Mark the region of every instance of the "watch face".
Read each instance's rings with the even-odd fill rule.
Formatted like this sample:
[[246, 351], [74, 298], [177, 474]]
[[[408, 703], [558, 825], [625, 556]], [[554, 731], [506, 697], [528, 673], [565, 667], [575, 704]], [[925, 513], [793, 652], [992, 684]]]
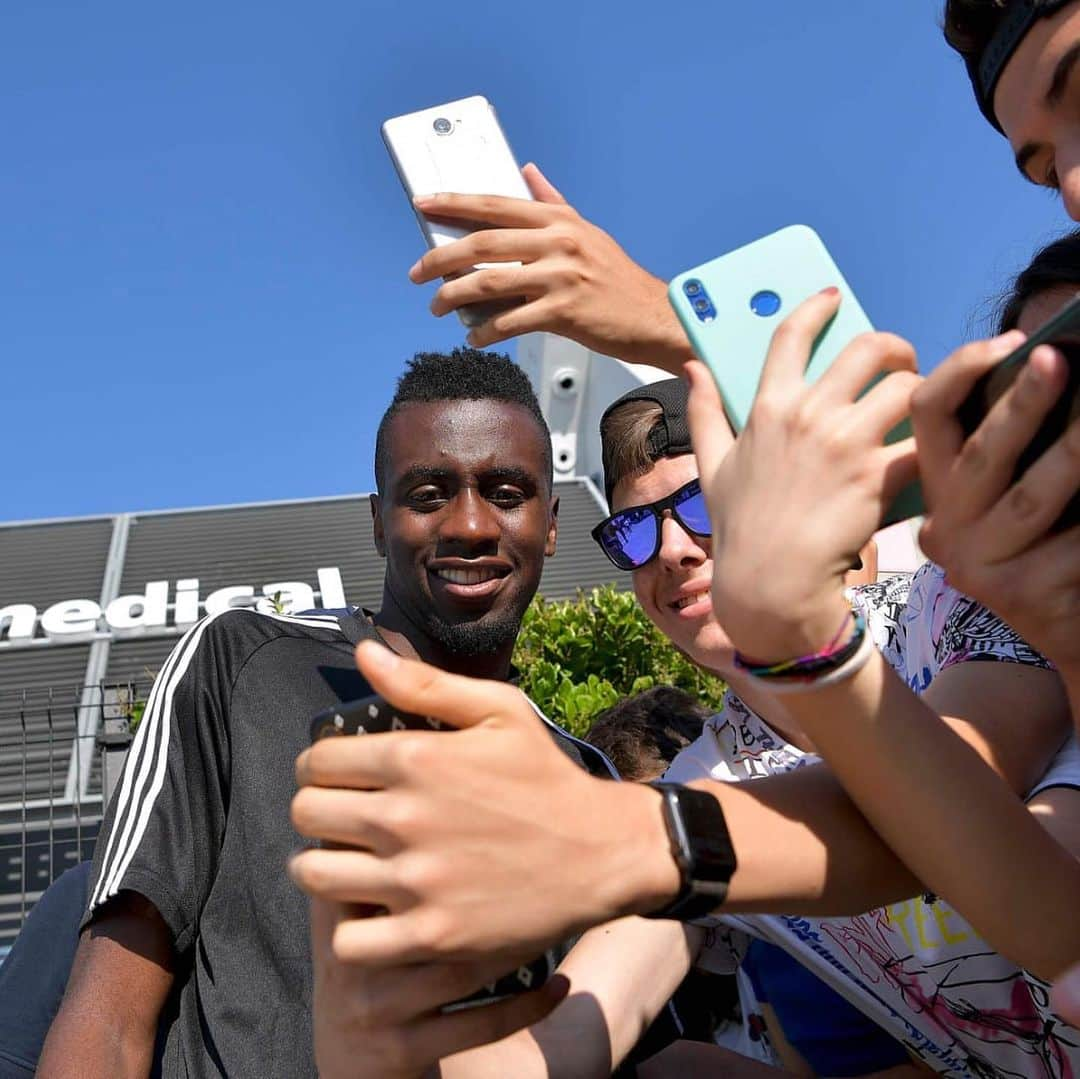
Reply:
[[736, 867], [736, 859], [722, 810], [716, 799], [705, 792], [683, 788], [677, 794], [680, 814], [688, 837], [692, 860], [690, 875], [693, 880], [728, 882]]

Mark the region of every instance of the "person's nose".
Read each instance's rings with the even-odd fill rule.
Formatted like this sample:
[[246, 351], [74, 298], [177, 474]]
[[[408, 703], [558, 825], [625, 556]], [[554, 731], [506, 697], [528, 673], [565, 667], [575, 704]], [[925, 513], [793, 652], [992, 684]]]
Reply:
[[702, 545], [702, 540], [686, 530], [669, 511], [660, 522], [661, 542], [658, 557], [662, 566], [671, 570], [702, 565], [709, 556], [708, 550]]
[[501, 533], [498, 517], [490, 503], [474, 488], [462, 488], [452, 499], [441, 524], [439, 537], [441, 542], [461, 545], [470, 549], [497, 546]]

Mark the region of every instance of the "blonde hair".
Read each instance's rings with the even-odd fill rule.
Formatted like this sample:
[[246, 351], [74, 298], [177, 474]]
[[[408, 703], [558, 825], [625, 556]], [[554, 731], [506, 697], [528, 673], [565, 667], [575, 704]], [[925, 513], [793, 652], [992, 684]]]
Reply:
[[641, 399], [629, 401], [611, 411], [605, 418], [601, 428], [602, 456], [604, 472], [610, 491], [625, 478], [641, 475], [651, 468], [655, 459], [649, 448], [649, 437], [664, 415], [662, 406], [655, 401]]

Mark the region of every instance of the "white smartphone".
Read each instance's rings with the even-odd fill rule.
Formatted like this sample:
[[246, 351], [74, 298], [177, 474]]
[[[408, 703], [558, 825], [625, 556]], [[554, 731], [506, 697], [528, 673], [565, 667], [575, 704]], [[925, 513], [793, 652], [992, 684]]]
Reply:
[[[409, 200], [421, 195], [444, 193], [497, 195], [523, 199], [532, 198], [494, 109], [485, 97], [477, 95], [389, 119], [382, 124], [382, 136]], [[431, 220], [416, 212], [418, 222], [429, 247], [445, 246], [485, 226], [454, 224]], [[498, 312], [521, 302], [517, 301], [471, 305], [457, 311], [465, 326], [477, 326]]]

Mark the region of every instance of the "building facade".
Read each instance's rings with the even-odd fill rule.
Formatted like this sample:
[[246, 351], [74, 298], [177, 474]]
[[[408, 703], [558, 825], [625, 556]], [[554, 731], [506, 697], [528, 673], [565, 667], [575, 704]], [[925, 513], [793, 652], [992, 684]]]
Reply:
[[[112, 745], [123, 750], [130, 718], [142, 708], [154, 676], [183, 632], [205, 614], [236, 605], [297, 611], [315, 607], [380, 606], [384, 564], [374, 548], [368, 496], [354, 496], [0, 525], [0, 949], [13, 938], [28, 907], [60, 872], [91, 853], [111, 775]], [[589, 531], [605, 515], [601, 497], [588, 479], [560, 479], [559, 550], [545, 567], [540, 590], [548, 598], [567, 598], [617, 577], [589, 536]]]

